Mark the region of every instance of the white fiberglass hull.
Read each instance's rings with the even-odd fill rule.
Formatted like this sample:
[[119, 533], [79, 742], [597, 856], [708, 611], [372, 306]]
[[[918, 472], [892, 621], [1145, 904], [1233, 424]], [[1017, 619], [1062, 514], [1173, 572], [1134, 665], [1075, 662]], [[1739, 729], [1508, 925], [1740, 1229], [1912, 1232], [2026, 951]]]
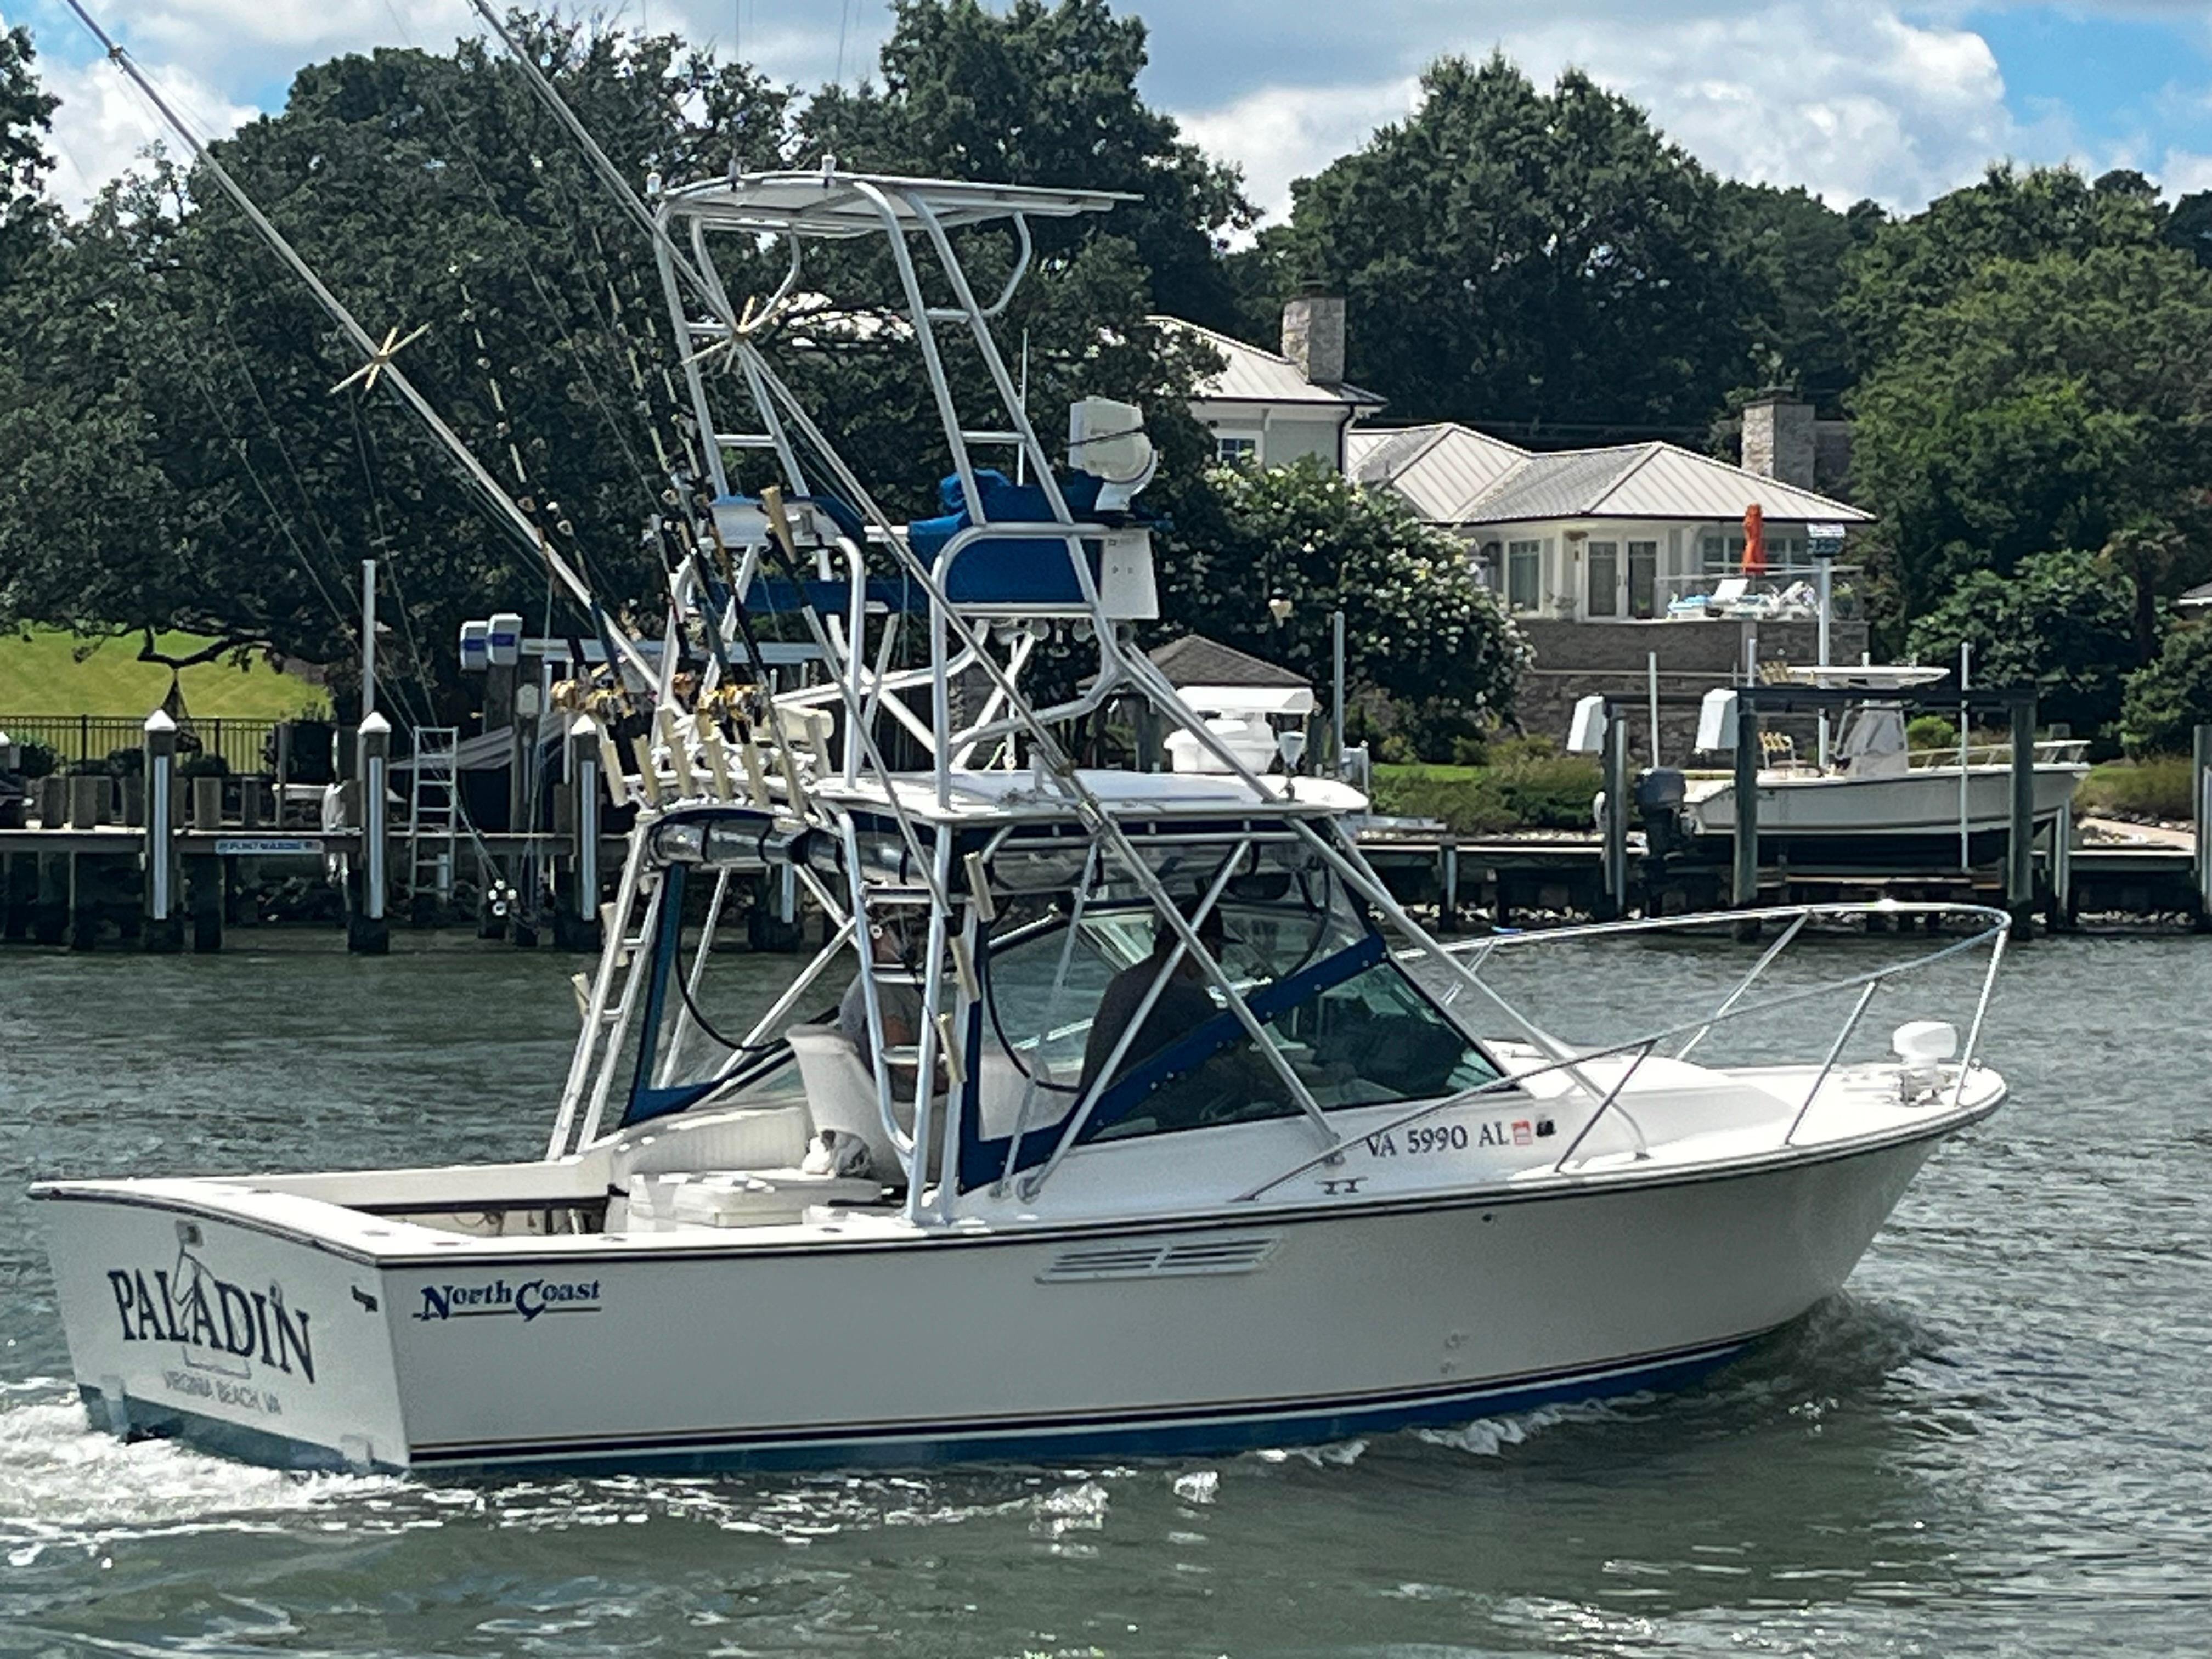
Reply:
[[[1905, 773], [1862, 778], [1762, 774], [1758, 787], [1759, 827], [1762, 836], [1905, 837], [1957, 835], [1960, 815], [1960, 770], [1954, 766], [1918, 769]], [[1969, 768], [1964, 805], [1969, 835], [2006, 831], [2010, 824], [2011, 776], [2008, 765]], [[1686, 827], [1696, 836], [1734, 838], [1735, 789], [1727, 780], [1692, 782], [1682, 809]], [[2065, 813], [2086, 766], [2045, 763], [2034, 768], [2034, 817], [2039, 826]]]
[[1717, 1361], [1837, 1291], [1936, 1139], [1995, 1108], [2002, 1086], [1985, 1073], [1978, 1098], [1871, 1140], [1562, 1182], [1255, 1210], [1176, 1221], [917, 1232], [871, 1221], [842, 1238], [780, 1228], [726, 1234], [470, 1241], [404, 1252], [339, 1242], [317, 1225], [320, 1204], [199, 1182], [65, 1183], [40, 1189], [74, 1364], [94, 1421], [126, 1432], [178, 1434], [260, 1462], [428, 1469], [525, 1464], [697, 1468], [1201, 1452], [1320, 1440], [1665, 1382]]

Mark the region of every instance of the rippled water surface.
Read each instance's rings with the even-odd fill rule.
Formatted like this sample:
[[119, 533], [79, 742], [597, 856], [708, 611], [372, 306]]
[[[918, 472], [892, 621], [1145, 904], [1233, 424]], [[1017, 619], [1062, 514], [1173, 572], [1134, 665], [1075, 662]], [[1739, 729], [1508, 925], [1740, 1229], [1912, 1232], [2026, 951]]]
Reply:
[[[26, 1181], [38, 1175], [333, 1166], [534, 1154], [574, 1027], [563, 957], [452, 942], [361, 963], [307, 942], [247, 939], [220, 959], [0, 953], [0, 1653], [678, 1654], [2190, 1654], [2212, 1652], [2211, 1113], [2204, 1054], [2212, 940], [2109, 938], [2038, 943], [2008, 959], [1986, 1041], [2016, 1093], [1999, 1117], [1937, 1152], [1842, 1295], [1696, 1389], [1284, 1455], [1081, 1468], [983, 1468], [900, 1477], [506, 1480], [443, 1486], [390, 1478], [292, 1477], [90, 1433], [76, 1403]], [[1744, 948], [1716, 944], [1563, 953], [1522, 981], [1570, 1002], [1577, 1036], [1616, 1029], [1619, 1005], [1666, 990], [1717, 999], [1751, 961]], [[1874, 941], [1823, 944], [1784, 978], [1854, 972]], [[1790, 1033], [1816, 1059], [1842, 1010]], [[755, 967], [765, 998], [785, 964]], [[1955, 1005], [1971, 981], [1938, 971]], [[1019, 1365], [1018, 1346], [977, 1364]]]

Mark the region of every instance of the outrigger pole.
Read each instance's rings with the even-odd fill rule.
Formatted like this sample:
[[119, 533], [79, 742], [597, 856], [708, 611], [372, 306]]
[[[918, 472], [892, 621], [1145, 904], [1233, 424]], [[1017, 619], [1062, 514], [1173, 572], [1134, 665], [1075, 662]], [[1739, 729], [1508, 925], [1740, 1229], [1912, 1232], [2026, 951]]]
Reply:
[[599, 612], [591, 587], [492, 477], [394, 360], [397, 349], [424, 331], [419, 328], [401, 342], [392, 330], [380, 343], [319, 278], [118, 43], [103, 30], [80, 0], [67, 0], [70, 9], [103, 48], [107, 57], [143, 93], [199, 164], [206, 168], [264, 240], [309, 289], [322, 307], [368, 358], [358, 374], [372, 385], [379, 374], [386, 375], [479, 489], [554, 575], [600, 624], [610, 642], [640, 676], [651, 682], [653, 672], [634, 641]]

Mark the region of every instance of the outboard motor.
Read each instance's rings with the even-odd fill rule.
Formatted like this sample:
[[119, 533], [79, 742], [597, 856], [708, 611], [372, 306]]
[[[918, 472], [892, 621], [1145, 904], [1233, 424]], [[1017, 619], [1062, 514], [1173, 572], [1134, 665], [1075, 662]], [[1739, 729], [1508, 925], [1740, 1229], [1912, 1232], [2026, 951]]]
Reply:
[[1647, 847], [1652, 857], [1665, 858], [1686, 844], [1680, 812], [1686, 796], [1684, 775], [1677, 769], [1662, 767], [1646, 769], [1637, 775], [1632, 790], [1638, 820], [1645, 832]]

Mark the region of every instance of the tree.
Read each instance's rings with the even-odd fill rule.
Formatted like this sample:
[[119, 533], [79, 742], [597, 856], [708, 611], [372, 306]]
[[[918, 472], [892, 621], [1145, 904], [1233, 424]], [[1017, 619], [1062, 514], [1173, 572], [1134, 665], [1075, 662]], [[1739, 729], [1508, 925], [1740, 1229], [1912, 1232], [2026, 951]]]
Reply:
[[2027, 556], [2057, 545], [2100, 549], [2130, 526], [2160, 520], [2194, 533], [2212, 465], [2212, 276], [2178, 252], [2156, 243], [1990, 259], [1940, 301], [1906, 316], [1893, 350], [1852, 397], [1858, 423], [1852, 471], [1860, 501], [1881, 516], [1872, 540], [1881, 571], [1905, 618], [1924, 615], [1970, 571], [2011, 572]]
[[2177, 200], [2166, 218], [2165, 237], [2169, 244], [2189, 254], [2202, 267], [2212, 269], [2212, 189], [2185, 195]]
[[2063, 550], [2025, 558], [2010, 579], [1981, 569], [1965, 577], [1939, 606], [1912, 625], [1908, 647], [1915, 659], [1937, 665], [1956, 664], [1962, 641], [1972, 645], [1972, 678], [1979, 684], [2036, 685], [2043, 720], [2065, 722], [2079, 734], [2098, 733], [2118, 715], [2134, 644], [2131, 607], [2126, 586], [2093, 554]]
[[[26, 415], [0, 459], [0, 487], [15, 508], [0, 524], [0, 621], [36, 620], [93, 635], [138, 635], [155, 660], [154, 631], [178, 626], [210, 636], [207, 654], [263, 648], [343, 666], [349, 661], [356, 562], [373, 553], [385, 559], [396, 678], [458, 690], [454, 640], [461, 619], [548, 592], [536, 551], [478, 509], [451, 464], [384, 389], [331, 391], [360, 359], [208, 179], [160, 165], [110, 191], [9, 297]], [[684, 447], [659, 377], [632, 380], [632, 355], [656, 367], [671, 359], [652, 255], [512, 66], [470, 42], [448, 58], [404, 51], [344, 58], [301, 70], [283, 113], [252, 124], [216, 152], [326, 281], [371, 327], [431, 325], [404, 362], [431, 400], [534, 509], [547, 534], [596, 574], [611, 605], [657, 600], [658, 568], [639, 551], [638, 533]], [[781, 141], [786, 99], [742, 69], [714, 65], [675, 40], [524, 21], [532, 50], [624, 172], [720, 173], [733, 147]]]
[[[1115, 17], [1103, 0], [1017, 0], [1001, 14], [970, 0], [897, 0], [892, 32], [881, 51], [882, 87], [824, 88], [798, 120], [801, 154], [835, 154], [843, 166], [895, 173], [1125, 192], [1136, 198], [1110, 216], [1111, 234], [1127, 240], [1149, 281], [1152, 306], [1178, 317], [1221, 327], [1233, 323], [1234, 304], [1218, 257], [1223, 236], [1255, 218], [1235, 168], [1213, 162], [1179, 136], [1176, 121], [1146, 104], [1135, 83], [1146, 62], [1146, 27], [1139, 17]], [[1035, 228], [1048, 253], [1088, 240], [1091, 226], [1041, 222]]]
[[19, 27], [0, 30], [0, 289], [5, 289], [34, 244], [44, 236], [52, 210], [42, 195], [43, 179], [52, 166], [40, 136], [51, 130], [51, 114], [59, 100], [41, 89], [32, 66], [36, 54], [28, 29]]
[[2124, 175], [2111, 175], [2094, 186], [2071, 167], [2018, 169], [1997, 164], [1978, 183], [1936, 199], [1919, 214], [1881, 225], [1851, 258], [1840, 303], [1857, 374], [1865, 374], [1883, 364], [1926, 316], [1949, 306], [1994, 263], [2029, 263], [2063, 254], [2080, 258], [2099, 250], [2154, 248], [2163, 242], [2166, 211], [2154, 193], [2127, 187]]
[[1292, 222], [1261, 255], [1277, 284], [1313, 279], [1348, 295], [1350, 378], [1389, 396], [1394, 416], [1411, 420], [1457, 419], [1515, 434], [1573, 441], [1608, 434], [1697, 433], [1750, 371], [1747, 294], [1727, 250], [1726, 217], [1713, 177], [1653, 129], [1642, 109], [1571, 70], [1547, 94], [1499, 54], [1481, 64], [1446, 57], [1426, 70], [1419, 111], [1295, 188]]
[[2131, 755], [2191, 753], [2195, 726], [2212, 720], [2212, 625], [2196, 623], [2176, 626], [2167, 633], [2158, 657], [2128, 677], [2121, 721], [2123, 744]]
[[[1285, 468], [1218, 468], [1206, 475], [1209, 500], [1189, 499], [1164, 544], [1160, 572], [1163, 630], [1195, 632], [1283, 665], [1324, 685], [1333, 674], [1331, 615], [1340, 607], [1346, 615], [1347, 676], [1353, 691], [1369, 688], [1395, 702], [1424, 741], [1436, 747], [1510, 718], [1516, 676], [1528, 660], [1528, 649], [1492, 593], [1480, 585], [1460, 544], [1423, 524], [1397, 498], [1362, 489], [1315, 458], [1304, 458]], [[1279, 598], [1289, 607], [1279, 622], [1269, 607]]]
[[1877, 204], [1862, 201], [1846, 212], [1837, 211], [1801, 186], [1789, 189], [1729, 181], [1719, 185], [1731, 262], [1752, 285], [1755, 301], [1750, 317], [1750, 385], [1790, 386], [1829, 416], [1842, 414], [1842, 399], [1854, 382], [1849, 338], [1838, 308], [1850, 255], [1869, 241], [1885, 218]]

